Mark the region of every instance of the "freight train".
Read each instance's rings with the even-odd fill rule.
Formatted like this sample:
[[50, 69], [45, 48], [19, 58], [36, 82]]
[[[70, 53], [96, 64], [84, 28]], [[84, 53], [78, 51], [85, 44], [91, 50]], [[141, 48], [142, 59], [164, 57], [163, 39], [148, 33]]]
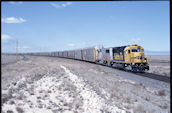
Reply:
[[28, 53], [26, 54], [33, 55], [50, 56], [68, 58], [75, 59], [79, 60], [92, 62], [105, 65], [111, 66], [135, 72], [144, 72], [149, 70], [149, 68], [148, 61], [144, 54], [144, 48], [136, 44], [134, 45], [130, 45], [118, 47], [108, 47], [110, 48], [98, 47], [98, 46], [82, 49], [66, 51], [50, 52], [31, 53]]

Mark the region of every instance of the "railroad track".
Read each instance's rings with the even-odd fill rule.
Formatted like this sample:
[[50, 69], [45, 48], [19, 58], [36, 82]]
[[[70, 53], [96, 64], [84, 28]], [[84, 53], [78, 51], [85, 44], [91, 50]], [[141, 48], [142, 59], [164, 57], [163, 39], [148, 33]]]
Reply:
[[146, 73], [134, 73], [137, 75], [150, 78], [153, 79], [165, 82], [170, 83], [170, 77], [165, 76], [152, 73], [144, 72]]
[[[170, 77], [169, 77], [162, 75], [151, 73], [146, 72], [142, 73], [137, 72], [135, 73], [136, 72], [127, 71], [123, 69], [118, 68], [105, 65], [101, 64], [98, 65], [107, 66], [108, 67], [117, 69], [125, 71], [133, 74], [141, 76], [146, 77], [157, 80], [165, 82], [170, 83]], [[97, 64], [97, 63], [96, 62], [96, 64]]]

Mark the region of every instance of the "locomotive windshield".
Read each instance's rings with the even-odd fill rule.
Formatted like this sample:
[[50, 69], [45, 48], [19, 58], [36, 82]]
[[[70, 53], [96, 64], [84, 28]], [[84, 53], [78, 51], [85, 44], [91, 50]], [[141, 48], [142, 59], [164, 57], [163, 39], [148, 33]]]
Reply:
[[140, 49], [132, 49], [132, 52], [140, 52]]
[[136, 49], [132, 49], [132, 52], [137, 52], [137, 50]]

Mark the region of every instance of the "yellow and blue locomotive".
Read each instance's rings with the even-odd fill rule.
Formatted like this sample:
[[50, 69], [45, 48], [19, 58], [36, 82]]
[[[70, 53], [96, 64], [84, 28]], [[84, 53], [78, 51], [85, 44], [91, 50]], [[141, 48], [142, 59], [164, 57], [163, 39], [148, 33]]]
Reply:
[[96, 62], [97, 62], [111, 66], [112, 66], [125, 69], [126, 70], [130, 70], [136, 72], [143, 72], [149, 70], [148, 61], [144, 54], [144, 48], [136, 44], [134, 45], [130, 45], [126, 46], [116, 47], [105, 48], [97, 49], [97, 57]]

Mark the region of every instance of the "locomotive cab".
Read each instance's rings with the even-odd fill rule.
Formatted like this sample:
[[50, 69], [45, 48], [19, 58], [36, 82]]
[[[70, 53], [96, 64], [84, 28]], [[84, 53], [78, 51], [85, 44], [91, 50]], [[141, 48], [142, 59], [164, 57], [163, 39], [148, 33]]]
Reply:
[[126, 64], [130, 65], [133, 71], [137, 71], [141, 72], [147, 70], [149, 70], [148, 62], [146, 57], [144, 55], [144, 51], [143, 47], [136, 45], [131, 45], [129, 46], [124, 49], [125, 61]]

